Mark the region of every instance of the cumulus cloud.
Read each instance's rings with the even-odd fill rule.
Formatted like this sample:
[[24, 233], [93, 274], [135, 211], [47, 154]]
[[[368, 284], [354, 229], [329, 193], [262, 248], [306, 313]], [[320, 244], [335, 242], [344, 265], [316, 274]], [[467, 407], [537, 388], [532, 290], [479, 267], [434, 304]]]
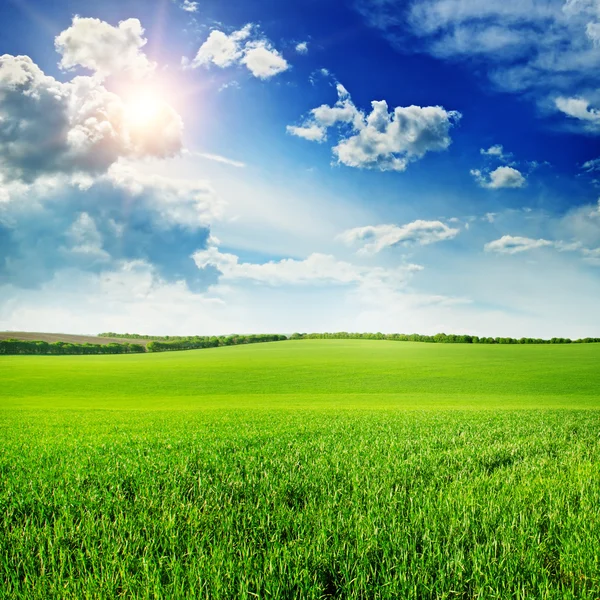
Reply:
[[297, 44], [296, 43], [295, 49], [297, 53], [302, 54], [306, 54], [308, 51], [308, 42], [304, 41]]
[[37, 180], [33, 184], [16, 183], [11, 185], [9, 198], [0, 204], [0, 283], [24, 287], [36, 287], [52, 279], [57, 272], [67, 269], [98, 273], [119, 270], [125, 263], [139, 262], [147, 265], [159, 281], [184, 281], [192, 291], [207, 287], [206, 275], [199, 271], [191, 257], [194, 252], [205, 247], [209, 237], [209, 224], [221, 215], [222, 205], [211, 186], [203, 181], [189, 181], [142, 174], [130, 166], [119, 163], [110, 168], [106, 174], [89, 180], [68, 179], [64, 176]]
[[140, 123], [128, 118], [128, 107], [119, 96], [109, 91], [94, 77], [76, 77], [65, 84], [47, 75], [27, 56], [2, 55], [0, 59], [0, 175], [6, 180], [20, 179], [31, 181], [40, 176], [55, 173], [102, 173], [121, 157], [165, 157], [174, 155], [181, 149], [183, 125], [181, 118], [173, 108], [164, 102], [158, 105], [150, 123]]
[[213, 64], [221, 68], [225, 68], [234, 64], [243, 64], [256, 77], [262, 79], [268, 79], [288, 69], [288, 63], [266, 38], [260, 37], [255, 26], [247, 23], [243, 28], [228, 35], [218, 30], [213, 30], [206, 41], [202, 44], [190, 65], [193, 68]]
[[454, 238], [459, 233], [459, 229], [451, 228], [439, 221], [431, 221], [418, 220], [401, 226], [390, 224], [354, 228], [341, 233], [339, 238], [347, 244], [352, 244], [358, 242], [365, 242], [358, 253], [364, 254], [372, 254], [377, 253], [386, 248], [401, 244], [406, 245], [414, 244], [421, 245], [426, 245]]
[[142, 50], [148, 41], [143, 37], [144, 30], [139, 20], [134, 18], [122, 21], [115, 27], [99, 19], [75, 16], [71, 26], [59, 34], [55, 39], [55, 48], [62, 57], [59, 65], [62, 69], [70, 70], [78, 66], [91, 70], [103, 77], [115, 74], [123, 74], [138, 76], [146, 75], [154, 70], [155, 64], [150, 62]]
[[367, 115], [355, 107], [347, 90], [341, 84], [337, 84], [338, 101], [332, 106], [323, 105], [311, 110], [309, 116], [298, 126], [287, 126], [288, 133], [312, 141], [325, 141], [328, 128], [337, 127], [340, 133], [339, 141], [332, 149], [339, 163], [358, 168], [371, 168], [380, 170], [404, 171], [410, 162], [420, 159], [428, 152], [446, 150], [451, 143], [450, 128], [462, 117], [458, 111], [447, 111], [441, 106], [421, 107], [417, 106], [397, 107], [390, 112], [386, 101], [372, 101], [372, 111]]
[[278, 51], [273, 48], [267, 41], [261, 40], [246, 44], [244, 54], [241, 61], [255, 77], [262, 79], [268, 79], [288, 69], [288, 64]]
[[471, 173], [481, 187], [490, 189], [513, 188], [523, 188], [526, 184], [526, 179], [520, 171], [512, 167], [506, 166], [501, 166], [488, 173], [477, 169], [471, 170]]
[[243, 56], [242, 42], [250, 37], [252, 30], [252, 25], [248, 24], [243, 28], [228, 35], [218, 30], [213, 30], [206, 41], [201, 46], [191, 64], [192, 67], [207, 66], [212, 63], [221, 68], [227, 67], [240, 60]]
[[351, 284], [370, 287], [377, 286], [404, 286], [411, 274], [424, 269], [420, 265], [406, 264], [392, 269], [365, 267], [338, 260], [332, 255], [313, 253], [304, 260], [286, 259], [264, 263], [245, 263], [240, 261], [238, 256], [228, 253], [221, 253], [215, 245], [194, 254], [194, 259], [199, 268], [214, 267], [221, 273], [221, 279], [225, 281], [250, 280], [259, 283], [277, 286], [281, 285], [334, 284], [347, 285]]
[[399, 52], [424, 52], [440, 58], [479, 64], [497, 87], [512, 92], [532, 95], [544, 108], [552, 108], [552, 97], [598, 88], [600, 81], [600, 46], [599, 42], [600, 16], [597, 0], [507, 0], [500, 2], [485, 0], [356, 0], [355, 5], [365, 18], [369, 25], [379, 30]]

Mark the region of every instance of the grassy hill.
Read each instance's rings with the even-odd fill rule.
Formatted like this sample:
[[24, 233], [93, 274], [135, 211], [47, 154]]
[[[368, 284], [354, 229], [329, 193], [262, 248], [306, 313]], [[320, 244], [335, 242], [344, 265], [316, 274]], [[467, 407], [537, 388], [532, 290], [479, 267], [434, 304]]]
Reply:
[[511, 599], [596, 600], [600, 595], [600, 399], [600, 345], [538, 346], [473, 346], [350, 340], [305, 340], [157, 354], [106, 356], [0, 356], [0, 597], [33, 600], [95, 598], [165, 598], [388, 599]]
[[4, 394], [3, 407], [146, 409], [282, 408], [406, 408], [410, 409], [443, 408], [600, 408], [600, 344], [552, 346], [538, 345], [453, 345], [357, 340], [302, 340], [271, 344], [228, 347], [151, 355], [4, 357], [0, 362], [0, 373]]

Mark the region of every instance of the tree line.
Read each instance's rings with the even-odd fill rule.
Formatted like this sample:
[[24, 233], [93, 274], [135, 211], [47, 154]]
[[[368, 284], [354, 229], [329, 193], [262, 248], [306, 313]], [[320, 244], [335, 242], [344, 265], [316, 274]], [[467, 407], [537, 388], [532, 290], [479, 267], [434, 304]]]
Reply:
[[121, 343], [111, 342], [107, 344], [98, 344], [86, 343], [82, 344], [63, 342], [28, 341], [15, 339], [0, 340], [0, 355], [80, 355], [103, 354], [124, 354], [186, 350], [268, 342], [305, 339], [361, 339], [437, 343], [502, 344], [555, 344], [600, 343], [600, 338], [589, 337], [575, 340], [556, 337], [550, 339], [532, 338], [488, 337], [439, 333], [434, 335], [409, 334], [359, 333], [342, 332], [328, 333], [295, 333], [288, 337], [282, 334], [262, 334], [215, 336], [156, 336], [133, 334], [110, 333], [101, 333], [99, 337], [112, 338], [153, 340], [146, 345], [125, 342]]
[[288, 340], [287, 336], [279, 334], [256, 334], [254, 335], [205, 336], [195, 336], [187, 338], [183, 337], [176, 337], [154, 338], [146, 347], [148, 352], [157, 352], [177, 350], [184, 350], [236, 345], [279, 341]]
[[145, 352], [144, 346], [140, 344], [130, 343], [119, 343], [97, 344], [86, 343], [82, 344], [63, 342], [28, 341], [15, 339], [8, 339], [4, 340], [0, 340], [0, 355], [80, 355], [103, 354], [122, 354], [141, 353]]
[[99, 337], [114, 338], [150, 339], [155, 340], [145, 345], [125, 342], [121, 343], [111, 342], [107, 344], [99, 344], [85, 343], [81, 344], [64, 342], [29, 341], [14, 339], [0, 340], [0, 355], [79, 355], [102, 354], [124, 354], [195, 349], [287, 340], [287, 336], [279, 334], [235, 335], [223, 336], [166, 336], [162, 337], [142, 336], [135, 334], [103, 334]]
[[600, 343], [600, 338], [589, 337], [575, 340], [567, 338], [554, 337], [550, 339], [533, 338], [525, 337], [520, 338], [502, 337], [481, 337], [470, 335], [464, 335], [440, 333], [433, 335], [409, 334], [360, 333], [337, 332], [333, 333], [295, 333], [290, 336], [291, 340], [306, 339], [362, 339], [438, 343], [496, 344], [560, 344], [583, 343]]

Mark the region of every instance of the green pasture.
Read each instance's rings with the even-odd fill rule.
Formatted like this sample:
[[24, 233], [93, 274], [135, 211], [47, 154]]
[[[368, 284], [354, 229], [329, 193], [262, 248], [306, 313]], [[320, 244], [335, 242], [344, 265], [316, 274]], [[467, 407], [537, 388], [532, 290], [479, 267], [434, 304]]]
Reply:
[[600, 589], [600, 345], [496, 346], [452, 345], [356, 340], [301, 340], [158, 354], [102, 356], [0, 356], [0, 599], [238, 599], [515, 599], [598, 600]]
[[3, 408], [160, 409], [287, 409], [408, 408], [412, 409], [465, 408], [600, 408], [600, 344], [562, 345], [499, 345], [437, 344], [359, 340], [302, 340], [145, 355], [69, 356], [9, 356], [0, 358], [0, 375]]

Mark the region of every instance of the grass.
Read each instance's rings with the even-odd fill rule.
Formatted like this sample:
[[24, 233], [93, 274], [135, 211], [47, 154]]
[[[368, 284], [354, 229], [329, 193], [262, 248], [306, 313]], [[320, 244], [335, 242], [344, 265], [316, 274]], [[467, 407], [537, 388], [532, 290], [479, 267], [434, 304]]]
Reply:
[[152, 355], [72, 357], [3, 357], [0, 361], [0, 598], [368, 598], [411, 599], [600, 598], [600, 345], [564, 346], [450, 346], [368, 341], [315, 341], [311, 340]]
[[456, 345], [360, 340], [303, 340], [146, 355], [72, 356], [7, 356], [0, 359], [0, 376], [4, 393], [3, 406], [7, 408], [149, 409], [346, 408], [458, 408], [600, 408], [600, 344], [519, 346], [505, 345]]

